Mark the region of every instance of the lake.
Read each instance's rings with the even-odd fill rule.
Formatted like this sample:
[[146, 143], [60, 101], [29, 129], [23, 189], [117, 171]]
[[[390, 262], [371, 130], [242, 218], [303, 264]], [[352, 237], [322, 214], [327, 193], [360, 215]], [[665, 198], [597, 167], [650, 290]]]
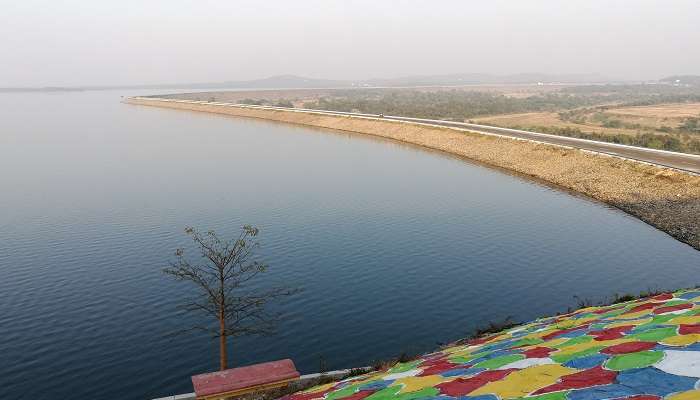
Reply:
[[259, 256], [271, 269], [256, 285], [262, 287], [283, 283], [305, 289], [274, 308], [286, 315], [275, 336], [232, 340], [230, 360], [234, 366], [290, 357], [303, 373], [317, 372], [322, 363], [329, 369], [369, 365], [374, 361], [433, 349], [440, 343], [462, 338], [478, 326], [510, 316], [522, 322], [577, 306], [577, 298], [601, 302], [617, 293], [636, 293], [649, 289], [671, 289], [699, 284], [700, 252], [612, 207], [533, 181], [434, 152], [361, 135], [247, 119], [121, 104], [120, 96], [146, 93], [112, 91], [0, 94], [0, 398], [146, 399], [191, 391], [190, 375], [217, 369], [217, 342], [199, 334], [168, 336], [173, 331], [190, 327], [198, 318], [180, 312], [176, 306], [194, 292], [187, 284], [172, 281], [160, 271], [174, 258], [175, 248], [192, 245], [183, 230], [188, 225], [233, 236], [244, 223], [261, 228]]

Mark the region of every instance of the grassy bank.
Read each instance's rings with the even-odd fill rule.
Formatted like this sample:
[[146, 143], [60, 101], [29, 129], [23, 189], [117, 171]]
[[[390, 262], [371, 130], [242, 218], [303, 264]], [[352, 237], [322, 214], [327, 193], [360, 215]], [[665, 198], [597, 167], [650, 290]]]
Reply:
[[700, 177], [664, 168], [592, 153], [545, 144], [480, 134], [452, 128], [424, 126], [404, 122], [352, 117], [335, 116], [300, 112], [186, 103], [166, 102], [137, 98], [126, 101], [135, 104], [257, 118], [367, 134], [408, 143], [456, 155], [538, 179], [581, 193], [614, 206], [668, 233], [677, 239], [700, 250]]

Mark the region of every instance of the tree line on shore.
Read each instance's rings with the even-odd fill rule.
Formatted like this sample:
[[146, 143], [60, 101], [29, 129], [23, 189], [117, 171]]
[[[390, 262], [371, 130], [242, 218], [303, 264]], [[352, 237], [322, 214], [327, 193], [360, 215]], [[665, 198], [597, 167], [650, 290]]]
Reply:
[[439, 119], [463, 122], [476, 117], [535, 112], [557, 112], [560, 120], [577, 124], [590, 124], [604, 128], [635, 130], [636, 134], [609, 131], [587, 132], [575, 127], [539, 126], [508, 126], [510, 127], [559, 135], [674, 151], [700, 154], [700, 118], [686, 118], [677, 126], [650, 127], [624, 121], [610, 116], [604, 112], [610, 108], [671, 103], [700, 102], [700, 88], [675, 87], [664, 85], [617, 85], [609, 87], [598, 85], [566, 88], [556, 92], [522, 97], [513, 97], [498, 93], [457, 90], [430, 91], [408, 90], [384, 90], [338, 91], [337, 95], [324, 97], [304, 104], [304, 108], [389, 115], [397, 115], [420, 118]]
[[[618, 107], [654, 105], [659, 104], [700, 102], [700, 87], [662, 84], [647, 85], [590, 85], [565, 87], [553, 92], [541, 93], [520, 97], [495, 92], [471, 91], [456, 89], [442, 90], [394, 89], [340, 89], [327, 96], [303, 103], [304, 108], [334, 111], [406, 116], [410, 117], [447, 120], [463, 122], [477, 117], [534, 112], [556, 112], [560, 120], [574, 124], [605, 128], [598, 132], [584, 131], [577, 127], [541, 126], [526, 125], [509, 127], [566, 136], [666, 150], [700, 154], [700, 116], [686, 118], [676, 126], [663, 125], [658, 127], [645, 126], [608, 115], [606, 111]], [[299, 99], [281, 99], [248, 98], [238, 101], [242, 104], [275, 106], [293, 108]], [[609, 129], [624, 129], [628, 132], [614, 132]], [[630, 130], [637, 132], [631, 135]]]

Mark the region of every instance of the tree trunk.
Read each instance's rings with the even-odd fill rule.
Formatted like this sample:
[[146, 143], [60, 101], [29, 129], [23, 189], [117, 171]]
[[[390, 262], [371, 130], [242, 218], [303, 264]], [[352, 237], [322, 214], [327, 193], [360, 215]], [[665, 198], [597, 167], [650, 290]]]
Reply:
[[227, 369], [227, 340], [225, 328], [225, 323], [223, 311], [222, 311], [219, 318], [220, 322], [220, 370], [224, 370]]

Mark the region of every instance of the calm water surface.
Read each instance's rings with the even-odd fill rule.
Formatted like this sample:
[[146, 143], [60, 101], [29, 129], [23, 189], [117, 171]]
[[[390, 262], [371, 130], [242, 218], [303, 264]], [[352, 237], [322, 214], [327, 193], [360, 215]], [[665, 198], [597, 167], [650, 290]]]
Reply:
[[438, 343], [462, 337], [476, 326], [511, 315], [522, 321], [575, 306], [574, 295], [599, 301], [616, 293], [697, 285], [700, 253], [615, 209], [538, 184], [446, 156], [367, 137], [259, 121], [119, 104], [120, 92], [0, 95], [0, 398], [143, 399], [191, 391], [190, 375], [217, 368], [216, 343], [198, 334], [167, 339], [165, 334], [193, 323], [193, 317], [175, 311], [179, 300], [191, 293], [188, 286], [171, 281], [160, 272], [178, 247], [190, 244], [182, 229], [187, 225], [233, 234], [245, 222], [262, 228], [262, 259], [272, 266], [261, 286], [284, 282], [306, 290], [277, 309], [290, 315], [275, 337], [233, 341], [231, 357], [236, 365], [291, 357], [302, 372], [316, 372], [321, 356], [330, 368], [358, 366], [406, 352], [430, 351]]

